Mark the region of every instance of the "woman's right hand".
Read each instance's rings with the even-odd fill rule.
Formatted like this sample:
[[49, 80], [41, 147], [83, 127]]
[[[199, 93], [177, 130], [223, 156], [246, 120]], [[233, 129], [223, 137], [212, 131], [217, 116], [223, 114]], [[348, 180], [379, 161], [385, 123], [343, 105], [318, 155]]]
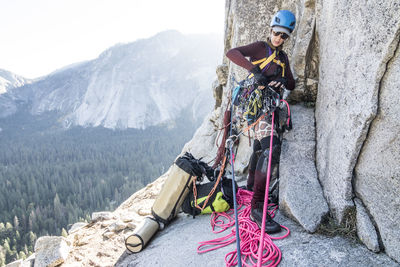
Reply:
[[255, 66], [250, 72], [254, 74], [254, 76], [255, 82], [259, 85], [265, 86], [268, 81], [267, 77], [263, 75], [261, 70], [260, 70], [258, 66]]

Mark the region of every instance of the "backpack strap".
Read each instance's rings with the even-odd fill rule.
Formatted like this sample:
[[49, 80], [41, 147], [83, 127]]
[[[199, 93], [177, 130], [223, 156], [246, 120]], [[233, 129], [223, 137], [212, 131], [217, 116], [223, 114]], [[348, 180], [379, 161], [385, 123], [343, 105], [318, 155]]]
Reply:
[[[255, 61], [251, 62], [256, 65], [260, 64], [259, 67], [262, 71], [266, 65], [267, 66], [270, 62], [273, 62], [277, 64], [282, 67], [282, 77], [285, 77], [285, 63], [276, 58], [277, 54], [275, 49], [274, 51], [268, 58], [266, 57], [262, 59]], [[252, 73], [246, 78], [251, 78], [255, 75]]]

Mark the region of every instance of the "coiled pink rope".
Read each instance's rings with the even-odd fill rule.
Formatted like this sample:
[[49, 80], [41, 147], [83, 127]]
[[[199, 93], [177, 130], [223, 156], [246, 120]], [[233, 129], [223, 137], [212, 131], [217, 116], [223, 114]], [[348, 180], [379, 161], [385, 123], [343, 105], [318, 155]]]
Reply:
[[[243, 266], [255, 266], [257, 263], [258, 254], [257, 256], [260, 241], [261, 231], [255, 222], [250, 219], [252, 192], [239, 188], [237, 195], [238, 210], [239, 234], [241, 241], [240, 246]], [[219, 213], [213, 213], [211, 216], [211, 221], [212, 231], [215, 233], [220, 233], [229, 229], [231, 230], [230, 233], [223, 237], [207, 241], [200, 242], [196, 253], [204, 253], [224, 247], [235, 242], [236, 240], [236, 234], [234, 225], [235, 221], [233, 209], [232, 209], [227, 212]], [[290, 230], [286, 227], [282, 225], [280, 226], [287, 231], [283, 236], [276, 237], [264, 234], [262, 249], [263, 252], [261, 262], [262, 266], [277, 266], [281, 260], [281, 250], [273, 242], [273, 240], [283, 239], [290, 234]], [[234, 266], [238, 264], [236, 248], [235, 250], [225, 254], [225, 262], [226, 266]], [[274, 204], [268, 204], [268, 212], [273, 219], [278, 206]]]

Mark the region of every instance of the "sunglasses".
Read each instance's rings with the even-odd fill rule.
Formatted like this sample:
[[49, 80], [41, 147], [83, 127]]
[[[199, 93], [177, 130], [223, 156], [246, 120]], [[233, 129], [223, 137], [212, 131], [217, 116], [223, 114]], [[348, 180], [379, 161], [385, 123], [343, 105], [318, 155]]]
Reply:
[[273, 31], [272, 32], [274, 36], [279, 36], [280, 34], [280, 37], [284, 40], [288, 39], [289, 37], [289, 35], [285, 33], [281, 32], [277, 32]]

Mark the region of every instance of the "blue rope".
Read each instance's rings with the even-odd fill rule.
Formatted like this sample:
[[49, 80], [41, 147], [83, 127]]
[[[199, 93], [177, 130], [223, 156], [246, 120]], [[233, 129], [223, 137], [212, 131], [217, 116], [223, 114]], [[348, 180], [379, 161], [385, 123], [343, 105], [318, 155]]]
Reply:
[[[234, 170], [233, 149], [234, 142], [230, 142], [230, 148], [229, 146], [232, 171], [232, 188], [233, 190], [234, 208], [235, 221], [236, 235], [237, 255], [238, 259], [238, 267], [242, 267], [241, 257], [240, 242], [239, 224], [238, 221], [238, 212], [237, 208], [236, 193], [235, 179]], [[231, 105], [231, 115], [230, 132], [230, 136], [232, 136], [233, 106], [233, 100], [232, 98]], [[233, 93], [232, 96], [233, 98]]]

